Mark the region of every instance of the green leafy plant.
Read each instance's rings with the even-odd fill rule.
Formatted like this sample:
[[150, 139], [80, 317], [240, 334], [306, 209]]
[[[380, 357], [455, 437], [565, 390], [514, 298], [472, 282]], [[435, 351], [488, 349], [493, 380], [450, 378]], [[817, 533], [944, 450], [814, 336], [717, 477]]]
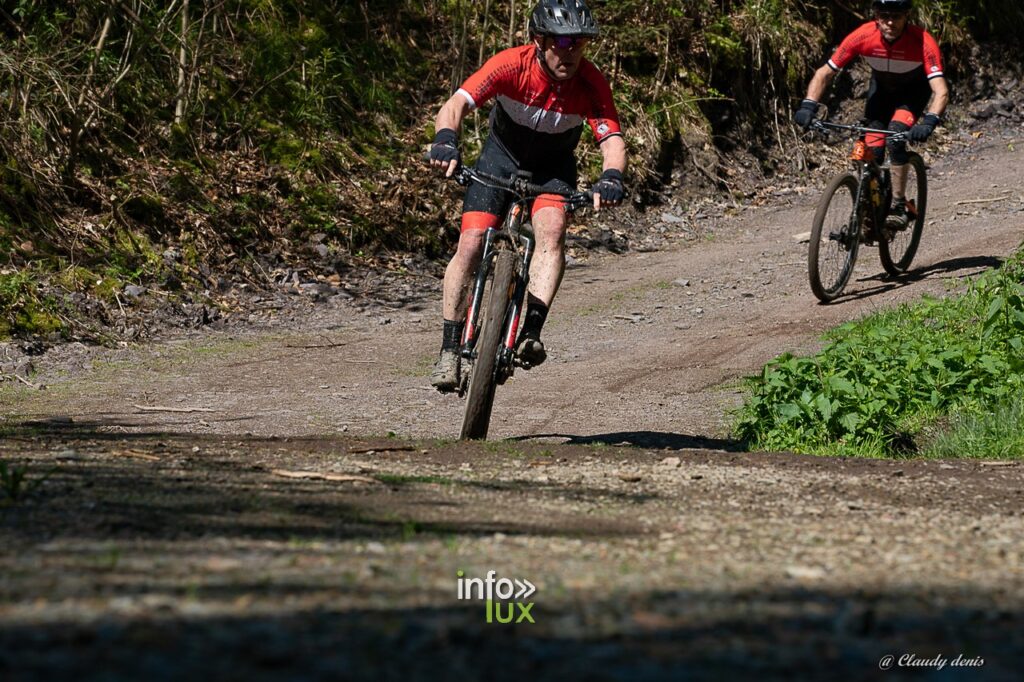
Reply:
[[827, 335], [830, 344], [814, 357], [799, 358], [786, 354], [766, 365], [761, 374], [748, 380], [750, 395], [737, 414], [736, 435], [756, 448], [821, 453], [890, 455], [914, 449], [912, 425], [920, 425], [922, 415], [944, 414], [954, 410], [975, 411], [1010, 400], [1024, 389], [1024, 258], [1019, 254], [1001, 268], [979, 277], [962, 297], [944, 300], [929, 299], [841, 326]]

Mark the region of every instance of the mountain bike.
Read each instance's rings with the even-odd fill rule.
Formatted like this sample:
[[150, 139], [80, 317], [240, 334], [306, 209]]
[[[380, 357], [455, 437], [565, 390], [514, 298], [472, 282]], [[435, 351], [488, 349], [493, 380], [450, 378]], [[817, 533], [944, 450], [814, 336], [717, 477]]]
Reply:
[[568, 212], [593, 203], [592, 192], [561, 192], [531, 182], [531, 173], [521, 171], [510, 178], [499, 178], [463, 165], [452, 177], [463, 186], [476, 182], [511, 192], [513, 199], [500, 227], [486, 229], [481, 258], [469, 299], [460, 350], [464, 369], [458, 394], [467, 398], [460, 439], [484, 439], [487, 435], [496, 387], [509, 380], [517, 366], [523, 366], [514, 350], [529, 283], [529, 270], [534, 251], [534, 235], [529, 216], [529, 202], [541, 194], [562, 194]]
[[881, 263], [887, 274], [895, 277], [907, 271], [918, 249], [924, 224], [927, 204], [927, 183], [925, 163], [919, 154], [910, 152], [907, 167], [907, 225], [899, 230], [886, 227], [886, 218], [891, 210], [892, 194], [890, 164], [880, 165], [862, 137], [868, 133], [885, 134], [887, 144], [909, 140], [909, 133], [815, 121], [810, 128], [825, 135], [830, 130], [854, 132], [861, 136], [855, 143], [849, 158], [854, 162], [853, 170], [835, 176], [826, 187], [814, 215], [808, 254], [808, 266], [810, 285], [815, 296], [823, 303], [831, 302], [841, 295], [851, 276], [860, 246], [878, 244]]

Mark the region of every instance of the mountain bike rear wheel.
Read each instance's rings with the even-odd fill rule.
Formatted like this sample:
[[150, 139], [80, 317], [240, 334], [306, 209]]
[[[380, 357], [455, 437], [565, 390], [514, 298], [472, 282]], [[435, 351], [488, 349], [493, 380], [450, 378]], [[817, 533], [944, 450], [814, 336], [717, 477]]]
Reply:
[[925, 213], [927, 205], [927, 191], [926, 172], [923, 159], [917, 154], [911, 153], [907, 167], [907, 181], [906, 196], [908, 208], [908, 223], [905, 228], [897, 231], [886, 230], [885, 238], [881, 239], [879, 245], [880, 260], [885, 271], [893, 277], [903, 274], [908, 270], [919, 246], [925, 220]]
[[846, 173], [834, 177], [826, 188], [816, 210], [813, 221], [808, 254], [809, 283], [814, 294], [823, 303], [831, 302], [840, 295], [851, 277], [859, 248], [862, 217], [856, 206], [858, 179], [852, 174]]
[[512, 293], [517, 258], [513, 251], [498, 251], [479, 338], [476, 347], [476, 358], [473, 362], [461, 435], [460, 439], [483, 439], [487, 436], [496, 386], [496, 365]]

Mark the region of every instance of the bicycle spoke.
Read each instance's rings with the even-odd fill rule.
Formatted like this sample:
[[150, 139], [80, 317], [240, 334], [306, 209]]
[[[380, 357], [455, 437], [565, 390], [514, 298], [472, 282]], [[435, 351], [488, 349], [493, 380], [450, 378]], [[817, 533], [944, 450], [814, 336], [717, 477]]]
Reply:
[[825, 215], [822, 233], [828, 235], [819, 246], [818, 272], [822, 282], [828, 290], [841, 280], [848, 264], [850, 223], [853, 215], [853, 198], [844, 185], [835, 194]]
[[924, 215], [927, 205], [927, 191], [924, 162], [918, 155], [912, 155], [907, 167], [907, 179], [906, 196], [908, 215], [908, 221], [905, 227], [896, 231], [887, 230], [886, 239], [880, 246], [880, 257], [884, 268], [889, 275], [896, 276], [907, 271], [917, 251], [924, 223]]

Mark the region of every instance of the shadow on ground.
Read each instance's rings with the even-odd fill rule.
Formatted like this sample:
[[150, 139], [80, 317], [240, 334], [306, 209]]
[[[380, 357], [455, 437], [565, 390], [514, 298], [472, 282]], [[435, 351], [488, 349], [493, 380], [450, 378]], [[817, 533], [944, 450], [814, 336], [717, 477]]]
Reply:
[[990, 269], [999, 269], [1005, 260], [991, 256], [973, 256], [943, 260], [917, 269], [913, 269], [897, 278], [892, 278], [884, 272], [858, 279], [857, 282], [879, 282], [877, 284], [842, 295], [833, 303], [863, 299], [893, 291], [928, 278], [948, 276], [956, 276], [962, 278], [977, 276]]
[[696, 449], [705, 450], [717, 450], [731, 452], [741, 452], [746, 450], [742, 443], [729, 439], [712, 438], [702, 436], [653, 431], [626, 431], [588, 435], [578, 435], [558, 433], [538, 434], [514, 437], [507, 440], [516, 442], [555, 438], [564, 439], [567, 444], [576, 445], [616, 445], [655, 449], [684, 450]]
[[[1012, 680], [1024, 651], [1024, 618], [1020, 611], [993, 608], [994, 595], [834, 592], [795, 588], [740, 594], [678, 591], [610, 595], [603, 599], [553, 608], [542, 593], [535, 593], [534, 624], [486, 624], [483, 604], [463, 602], [464, 606], [347, 611], [321, 608], [247, 617], [192, 617], [171, 611], [150, 618], [111, 617], [90, 625], [61, 620], [38, 625], [0, 624], [0, 676], [9, 681], [37, 679], [114, 680], [230, 679], [235, 680], [526, 680], [702, 680], [883, 679]], [[898, 667], [883, 672], [878, 668], [886, 655], [946, 658], [946, 669]], [[983, 667], [951, 667], [957, 656], [983, 662]]]
[[[392, 473], [394, 461], [381, 458], [405, 453], [432, 471], [485, 456], [497, 461], [513, 455], [489, 452], [485, 443], [450, 443], [430, 459], [419, 446], [382, 437], [371, 442], [334, 438], [262, 438], [117, 431], [118, 421], [83, 421], [57, 418], [25, 422], [1, 440], [3, 460], [26, 464], [28, 481], [46, 479], [42, 489], [27, 496], [29, 504], [9, 506], [0, 518], [0, 536], [8, 542], [29, 543], [42, 538], [177, 540], [186, 537], [300, 541], [407, 538], [412, 535], [442, 537], [504, 535], [542, 537], [610, 537], [642, 533], [634, 523], [589, 519], [580, 513], [526, 513], [515, 504], [475, 509], [473, 495], [490, 494], [516, 500], [526, 492], [538, 500], [550, 498], [589, 504], [603, 499], [636, 505], [654, 497], [650, 493], [613, 491], [572, 484], [523, 480], [514, 473], [485, 479], [447, 474], [428, 475]], [[520, 462], [527, 453], [515, 452]]]
[[[640, 562], [624, 578], [628, 593], [587, 589], [538, 591], [532, 598], [534, 624], [486, 624], [483, 603], [456, 601], [454, 577], [450, 591], [404, 579], [406, 567], [440, 539], [454, 538], [486, 553], [496, 532], [527, 544], [547, 537], [635, 541], [644, 531], [632, 523], [593, 514], [553, 512], [544, 502], [549, 495], [586, 501], [609, 500], [608, 491], [530, 482], [528, 494], [516, 481], [454, 481], [439, 477], [352, 482], [292, 480], [272, 475], [278, 465], [329, 472], [342, 453], [409, 452], [409, 443], [234, 438], [107, 432], [118, 424], [54, 419], [16, 429], [0, 441], [6, 461], [27, 462], [32, 476], [51, 469], [45, 489], [0, 513], [0, 680], [345, 680], [584, 680], [875, 679], [883, 655], [984, 659], [984, 668], [942, 670], [942, 679], [1014, 679], [1024, 650], [1024, 611], [1002, 593], [965, 589], [819, 589], [813, 579], [740, 592], [649, 587]], [[731, 442], [655, 431], [563, 436], [580, 444], [629, 444], [645, 447], [732, 449]], [[885, 672], [887, 680], [926, 676], [934, 669], [898, 668]], [[364, 551], [373, 540], [401, 540], [376, 554], [358, 554], [353, 538]], [[623, 494], [621, 514], [629, 517], [644, 496]], [[342, 566], [361, 565], [371, 573], [338, 576]], [[497, 457], [486, 444], [452, 445]], [[455, 549], [441, 550], [451, 563], [463, 560]], [[211, 563], [235, 561], [235, 574]], [[440, 570], [434, 554], [426, 571]]]

